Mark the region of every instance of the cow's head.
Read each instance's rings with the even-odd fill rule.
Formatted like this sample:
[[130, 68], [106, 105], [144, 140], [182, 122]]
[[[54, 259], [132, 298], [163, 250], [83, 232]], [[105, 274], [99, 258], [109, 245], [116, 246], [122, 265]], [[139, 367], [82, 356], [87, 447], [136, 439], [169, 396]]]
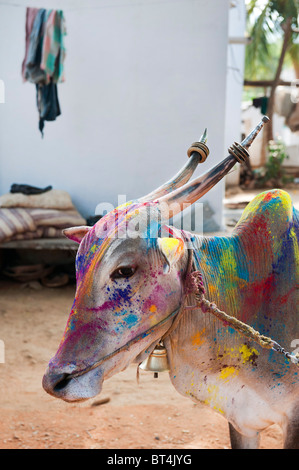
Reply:
[[[143, 350], [147, 355], [170, 326], [172, 319], [164, 324], [163, 320], [179, 307], [181, 300], [186, 251], [181, 237], [173, 238], [173, 233], [155, 226], [153, 233], [145, 234], [139, 231], [151, 211], [155, 212], [155, 205], [143, 203], [139, 204], [132, 203], [123, 208], [119, 208], [105, 216], [94, 226], [68, 229], [65, 234], [80, 243], [76, 260], [77, 284], [75, 298], [61, 343], [56, 354], [51, 360], [43, 381], [44, 389], [55, 396], [71, 401], [92, 397], [100, 392], [103, 380], [124, 369], [139, 356], [138, 361], [142, 359]], [[120, 349], [125, 345], [129, 347], [110, 357], [111, 354]], [[97, 367], [96, 365], [102, 358], [106, 359]], [[130, 227], [134, 223], [133, 234]], [[138, 341], [133, 345], [136, 336]], [[152, 328], [159, 323], [159, 327]]]
[[55, 355], [51, 360], [43, 379], [43, 386], [48, 393], [68, 401], [77, 401], [96, 396], [101, 390], [103, 380], [124, 369], [133, 361], [139, 362], [149, 354], [159, 340], [171, 326], [172, 320], [171, 314], [179, 308], [182, 300], [184, 275], [187, 267], [187, 251], [181, 232], [165, 226], [169, 218], [184, 209], [186, 203], [191, 204], [197, 200], [216, 184], [236, 163], [234, 156], [228, 157], [206, 174], [188, 183], [189, 179], [197, 166], [203, 147], [194, 145], [189, 161], [176, 176], [159, 188], [136, 202], [132, 202], [118, 208], [102, 217], [93, 227], [77, 227], [65, 230], [65, 235], [80, 243], [76, 260], [77, 283], [75, 298], [62, 340]]
[[[165, 225], [169, 218], [183, 209], [186, 196], [195, 191], [193, 186], [188, 187], [187, 183], [200, 161], [205, 159], [208, 153], [205, 130], [199, 145], [195, 144], [189, 149], [189, 159], [183, 168], [169, 181], [151, 193], [135, 202], [128, 203], [105, 215], [92, 227], [76, 227], [64, 230], [65, 235], [79, 243], [76, 261], [77, 284], [75, 298], [62, 340], [56, 354], [51, 360], [43, 379], [43, 386], [48, 393], [68, 401], [75, 401], [92, 397], [100, 392], [103, 380], [124, 369], [135, 360], [139, 362], [149, 354], [162, 336], [169, 328], [173, 319], [170, 315], [179, 308], [182, 299], [183, 279], [186, 267], [187, 251], [180, 232]], [[195, 186], [200, 186], [204, 178], [198, 178]]]

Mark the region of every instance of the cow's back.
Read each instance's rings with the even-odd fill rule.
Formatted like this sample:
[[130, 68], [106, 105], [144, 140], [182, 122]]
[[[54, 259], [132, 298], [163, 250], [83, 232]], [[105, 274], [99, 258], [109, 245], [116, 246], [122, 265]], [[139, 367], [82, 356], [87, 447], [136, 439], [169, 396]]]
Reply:
[[299, 305], [299, 214], [294, 208], [289, 194], [282, 190], [274, 190], [261, 193], [247, 206], [235, 230], [234, 235], [239, 242], [243, 252], [241, 257], [245, 258], [248, 268], [248, 282], [242, 292], [245, 315], [244, 321], [250, 321], [251, 325], [255, 327], [265, 334], [271, 336], [278, 341], [282, 341], [285, 348], [290, 348], [290, 341], [299, 337], [298, 325]]

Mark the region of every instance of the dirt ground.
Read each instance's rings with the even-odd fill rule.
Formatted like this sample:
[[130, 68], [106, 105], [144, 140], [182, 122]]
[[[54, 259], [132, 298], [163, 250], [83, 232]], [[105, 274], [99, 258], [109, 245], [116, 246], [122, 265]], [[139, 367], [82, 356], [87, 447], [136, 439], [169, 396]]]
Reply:
[[[51, 397], [44, 392], [41, 385], [42, 377], [48, 361], [54, 354], [61, 338], [74, 296], [74, 285], [57, 288], [41, 287], [37, 290], [13, 281], [0, 280], [0, 338], [5, 344], [5, 362], [0, 364], [0, 449], [217, 449], [230, 449], [227, 422], [222, 416], [202, 405], [193, 403], [188, 399], [178, 394], [172, 386], [167, 373], [161, 373], [157, 379], [150, 372], [140, 371], [139, 386], [136, 379], [136, 366], [132, 365], [125, 371], [106, 381], [100, 396], [80, 404], [69, 404]], [[282, 447], [282, 438], [280, 428], [273, 426], [262, 434], [262, 449], [276, 449]], [[96, 404], [101, 399], [106, 399], [106, 404]]]

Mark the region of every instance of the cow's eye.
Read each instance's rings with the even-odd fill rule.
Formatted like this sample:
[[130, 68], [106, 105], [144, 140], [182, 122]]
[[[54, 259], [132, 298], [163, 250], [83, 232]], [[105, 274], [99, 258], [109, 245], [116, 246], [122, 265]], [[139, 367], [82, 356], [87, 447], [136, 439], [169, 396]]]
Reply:
[[129, 278], [135, 273], [136, 269], [137, 268], [129, 267], [119, 267], [112, 273], [111, 277], [114, 281], [114, 279]]

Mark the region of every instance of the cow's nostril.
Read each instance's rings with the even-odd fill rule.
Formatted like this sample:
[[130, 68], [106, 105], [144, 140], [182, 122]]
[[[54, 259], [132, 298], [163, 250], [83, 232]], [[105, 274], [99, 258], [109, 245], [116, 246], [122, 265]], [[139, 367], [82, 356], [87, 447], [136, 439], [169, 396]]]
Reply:
[[71, 374], [63, 373], [60, 378], [56, 383], [53, 389], [54, 393], [56, 391], [60, 391], [65, 388], [72, 378], [70, 375]]

